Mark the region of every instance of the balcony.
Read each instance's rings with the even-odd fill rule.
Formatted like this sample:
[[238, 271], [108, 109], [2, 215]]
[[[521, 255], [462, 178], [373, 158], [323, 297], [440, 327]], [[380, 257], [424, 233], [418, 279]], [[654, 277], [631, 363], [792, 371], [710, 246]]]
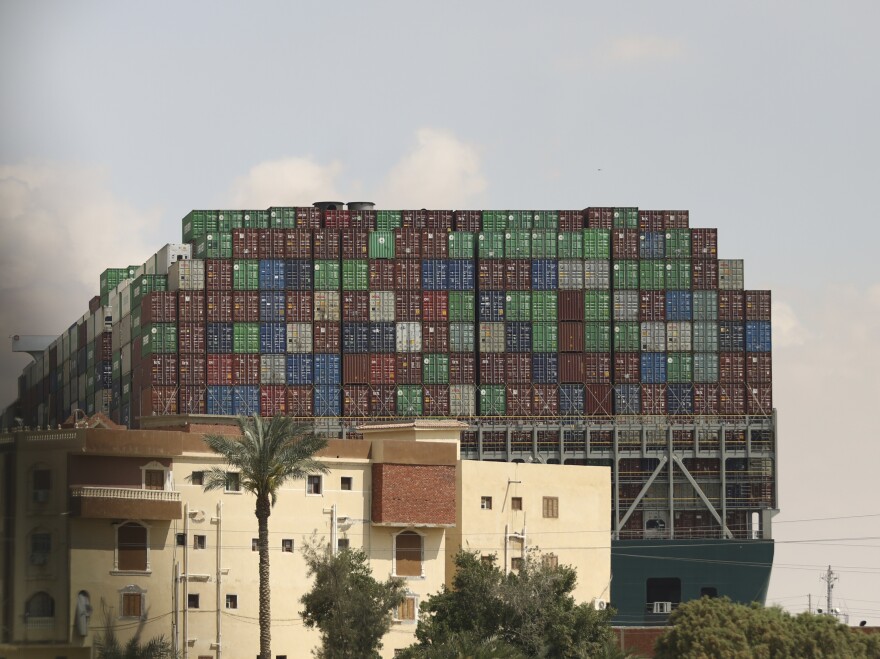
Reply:
[[75, 517], [98, 519], [133, 519], [170, 521], [183, 518], [180, 492], [160, 490], [107, 487], [76, 486], [70, 489], [70, 514]]

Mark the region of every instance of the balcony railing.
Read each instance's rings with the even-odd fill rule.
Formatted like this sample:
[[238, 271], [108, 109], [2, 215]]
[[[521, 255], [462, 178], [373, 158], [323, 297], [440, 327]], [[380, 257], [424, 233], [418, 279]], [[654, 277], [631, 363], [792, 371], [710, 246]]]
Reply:
[[70, 490], [73, 497], [86, 498], [120, 499], [125, 500], [148, 501], [180, 502], [180, 492], [161, 490], [103, 487], [75, 487]]

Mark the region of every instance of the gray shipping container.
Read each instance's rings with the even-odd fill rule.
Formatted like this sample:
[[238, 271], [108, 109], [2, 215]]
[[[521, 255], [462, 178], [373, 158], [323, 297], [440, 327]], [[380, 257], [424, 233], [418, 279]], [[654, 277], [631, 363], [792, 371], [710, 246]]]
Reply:
[[682, 352], [691, 351], [692, 347], [692, 323], [688, 321], [667, 322], [666, 334], [667, 342], [667, 350], [673, 352]]
[[120, 335], [120, 348], [131, 343], [131, 336], [132, 318], [130, 314], [123, 317], [119, 325]]
[[479, 324], [479, 350], [482, 352], [505, 352], [505, 326], [503, 322], [484, 322]]
[[450, 415], [464, 417], [474, 416], [476, 411], [476, 403], [475, 386], [470, 384], [459, 384], [450, 386]]
[[713, 383], [718, 381], [719, 377], [719, 365], [717, 353], [703, 352], [698, 352], [694, 354], [693, 364], [694, 372], [694, 382], [699, 383]]
[[584, 289], [584, 262], [581, 260], [560, 260], [558, 264], [558, 281], [560, 289]]
[[131, 344], [128, 344], [121, 347], [121, 374], [126, 375], [130, 373], [132, 365], [131, 362]]
[[421, 351], [422, 341], [422, 327], [420, 322], [398, 322], [396, 325], [396, 346], [397, 352], [411, 353]]
[[662, 352], [666, 350], [666, 324], [663, 322], [643, 322], [641, 325], [641, 350], [648, 352]]
[[373, 322], [394, 322], [395, 318], [395, 291], [371, 291], [369, 295], [370, 311], [370, 320]]
[[718, 288], [721, 290], [744, 290], [744, 264], [743, 260], [729, 259], [720, 259], [718, 262]]
[[629, 290], [614, 291], [613, 306], [614, 315], [613, 317], [615, 321], [625, 321], [634, 322], [639, 320], [639, 291]]
[[340, 295], [339, 291], [314, 291], [314, 320], [317, 322], [340, 322]]
[[450, 323], [449, 331], [450, 337], [450, 352], [473, 352], [475, 349], [475, 331], [473, 323]]
[[285, 384], [285, 380], [286, 356], [279, 354], [262, 354], [260, 360], [261, 376], [261, 384]]
[[313, 350], [313, 327], [311, 323], [288, 323], [286, 329], [287, 353], [311, 353]]
[[168, 291], [189, 290], [204, 290], [205, 286], [205, 276], [204, 261], [201, 259], [193, 259], [173, 262], [168, 270]]
[[715, 322], [699, 321], [693, 323], [692, 334], [692, 347], [695, 352], [717, 352], [719, 343], [718, 336], [718, 324]]
[[693, 291], [693, 321], [718, 321], [718, 300], [717, 291], [701, 290]]
[[610, 271], [609, 262], [605, 260], [586, 260], [584, 263], [584, 275], [585, 279], [584, 288], [594, 290], [602, 290], [610, 288]]

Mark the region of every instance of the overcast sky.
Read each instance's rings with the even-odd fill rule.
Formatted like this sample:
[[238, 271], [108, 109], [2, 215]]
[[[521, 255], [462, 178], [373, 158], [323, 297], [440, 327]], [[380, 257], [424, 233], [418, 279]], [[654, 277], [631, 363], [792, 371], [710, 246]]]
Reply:
[[[0, 9], [0, 333], [58, 334], [85, 312], [104, 268], [142, 262], [165, 243], [180, 241], [180, 219], [192, 208], [306, 205], [318, 199], [372, 200], [382, 208], [577, 208], [606, 205], [691, 209], [691, 226], [718, 227], [720, 257], [746, 259], [746, 287], [774, 290], [774, 395], [779, 414], [780, 514], [776, 518], [777, 558], [769, 598], [796, 612], [823, 591], [819, 568], [830, 563], [841, 573], [835, 594], [854, 619], [880, 624], [880, 507], [877, 485], [880, 447], [875, 415], [880, 397], [880, 278], [877, 274], [880, 74], [880, 4], [873, 2], [665, 2], [589, 3], [479, 2], [414, 3], [166, 2], [141, 3], [4, 1]], [[0, 350], [0, 405], [14, 400], [17, 376], [29, 358]]]

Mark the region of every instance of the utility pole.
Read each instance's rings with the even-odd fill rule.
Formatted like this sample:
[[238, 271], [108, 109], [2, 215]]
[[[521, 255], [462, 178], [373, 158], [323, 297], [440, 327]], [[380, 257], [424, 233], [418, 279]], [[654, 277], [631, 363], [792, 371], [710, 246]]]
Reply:
[[839, 578], [832, 570], [830, 564], [825, 574], [821, 576], [821, 579], [826, 582], [826, 612], [830, 615], [836, 615], [833, 608], [833, 598], [832, 596], [834, 584]]

